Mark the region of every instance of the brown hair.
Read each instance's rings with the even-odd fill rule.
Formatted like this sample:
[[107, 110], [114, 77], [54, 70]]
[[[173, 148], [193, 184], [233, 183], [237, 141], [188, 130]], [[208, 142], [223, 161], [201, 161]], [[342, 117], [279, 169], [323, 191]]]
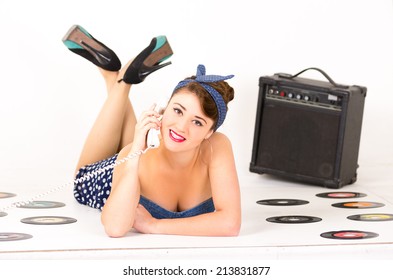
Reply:
[[[210, 118], [214, 121], [212, 127], [216, 127], [218, 119], [218, 112], [217, 107], [213, 99], [206, 89], [197, 82], [190, 82], [185, 86], [180, 88], [173, 92], [171, 97], [182, 89], [186, 89], [191, 92], [195, 94], [198, 98], [200, 102], [203, 111], [206, 116]], [[207, 83], [212, 87], [222, 96], [224, 101], [226, 105], [226, 109], [228, 110], [228, 103], [234, 99], [234, 89], [225, 81], [221, 81], [217, 82]], [[185, 79], [194, 79], [197, 77], [193, 76]]]

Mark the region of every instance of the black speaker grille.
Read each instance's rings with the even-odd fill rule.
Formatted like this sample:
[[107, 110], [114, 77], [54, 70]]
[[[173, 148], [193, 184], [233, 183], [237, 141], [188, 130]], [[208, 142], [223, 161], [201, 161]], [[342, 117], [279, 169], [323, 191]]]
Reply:
[[331, 109], [292, 103], [266, 99], [263, 112], [258, 147], [256, 165], [262, 167], [300, 175], [329, 179], [333, 178], [337, 151], [340, 120], [340, 111]]

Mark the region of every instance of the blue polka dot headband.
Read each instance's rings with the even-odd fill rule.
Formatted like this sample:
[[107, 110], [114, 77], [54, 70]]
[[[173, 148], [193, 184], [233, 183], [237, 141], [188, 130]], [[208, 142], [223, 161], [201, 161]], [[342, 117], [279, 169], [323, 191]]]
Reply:
[[218, 119], [216, 124], [215, 129], [216, 130], [222, 125], [225, 119], [227, 111], [226, 103], [220, 93], [219, 93], [212, 87], [207, 83], [217, 82], [233, 78], [235, 76], [233, 75], [222, 76], [216, 75], [206, 75], [206, 70], [204, 65], [200, 64], [197, 68], [197, 72], [195, 80], [193, 79], [187, 79], [179, 82], [177, 86], [175, 87], [174, 91], [186, 86], [191, 82], [197, 82], [210, 94], [214, 101], [216, 105], [218, 112]]

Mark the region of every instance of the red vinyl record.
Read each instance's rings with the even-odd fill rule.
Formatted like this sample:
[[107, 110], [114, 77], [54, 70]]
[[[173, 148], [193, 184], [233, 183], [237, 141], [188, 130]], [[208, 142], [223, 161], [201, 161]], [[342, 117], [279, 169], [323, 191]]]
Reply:
[[356, 192], [327, 192], [323, 193], [320, 193], [316, 195], [316, 196], [324, 198], [345, 199], [352, 198], [356, 198], [365, 197], [366, 195], [367, 194]]
[[355, 230], [343, 230], [339, 231], [334, 231], [326, 232], [321, 234], [321, 237], [332, 239], [351, 240], [364, 239], [377, 237], [380, 236], [376, 233], [372, 232], [361, 231]]

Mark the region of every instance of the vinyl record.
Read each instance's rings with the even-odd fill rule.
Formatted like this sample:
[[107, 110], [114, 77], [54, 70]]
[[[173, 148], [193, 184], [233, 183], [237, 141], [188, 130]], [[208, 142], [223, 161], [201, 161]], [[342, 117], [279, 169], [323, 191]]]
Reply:
[[37, 216], [35, 217], [31, 217], [22, 219], [21, 221], [22, 223], [38, 225], [55, 225], [64, 224], [75, 223], [77, 220], [73, 218], [68, 217], [56, 216]]
[[371, 232], [352, 230], [344, 230], [340, 231], [334, 231], [326, 232], [321, 234], [321, 237], [332, 239], [350, 240], [359, 239], [364, 239], [377, 237], [379, 236], [377, 233]]
[[339, 199], [356, 198], [365, 197], [366, 195], [367, 194], [356, 192], [327, 192], [323, 193], [320, 193], [316, 195], [316, 196], [324, 198], [332, 198]]
[[4, 192], [0, 192], [0, 199], [3, 198], [7, 198], [16, 196], [16, 194]]
[[7, 215], [7, 213], [5, 212], [0, 212], [0, 217], [8, 216]]
[[279, 216], [267, 218], [266, 220], [270, 222], [277, 223], [293, 224], [308, 223], [312, 223], [321, 221], [322, 219], [317, 217], [307, 216], [291, 215], [293, 216]]
[[18, 208], [22, 208], [37, 209], [56, 208], [60, 207], [64, 207], [65, 205], [64, 203], [52, 201], [33, 201], [29, 203], [24, 205], [18, 206]]
[[309, 202], [304, 200], [292, 199], [269, 199], [265, 200], [261, 200], [257, 201], [257, 203], [262, 205], [279, 206], [288, 206], [301, 205], [308, 204]]
[[28, 239], [32, 238], [33, 236], [28, 234], [20, 233], [4, 232], [0, 232], [0, 242], [7, 241], [14, 241]]
[[348, 219], [358, 221], [389, 221], [393, 220], [393, 215], [391, 214], [387, 214], [371, 213], [373, 214], [368, 214], [352, 215], [347, 217]]
[[376, 208], [385, 206], [385, 204], [376, 202], [362, 201], [354, 201], [350, 202], [338, 203], [332, 204], [333, 207], [344, 208], [363, 209], [372, 208]]

